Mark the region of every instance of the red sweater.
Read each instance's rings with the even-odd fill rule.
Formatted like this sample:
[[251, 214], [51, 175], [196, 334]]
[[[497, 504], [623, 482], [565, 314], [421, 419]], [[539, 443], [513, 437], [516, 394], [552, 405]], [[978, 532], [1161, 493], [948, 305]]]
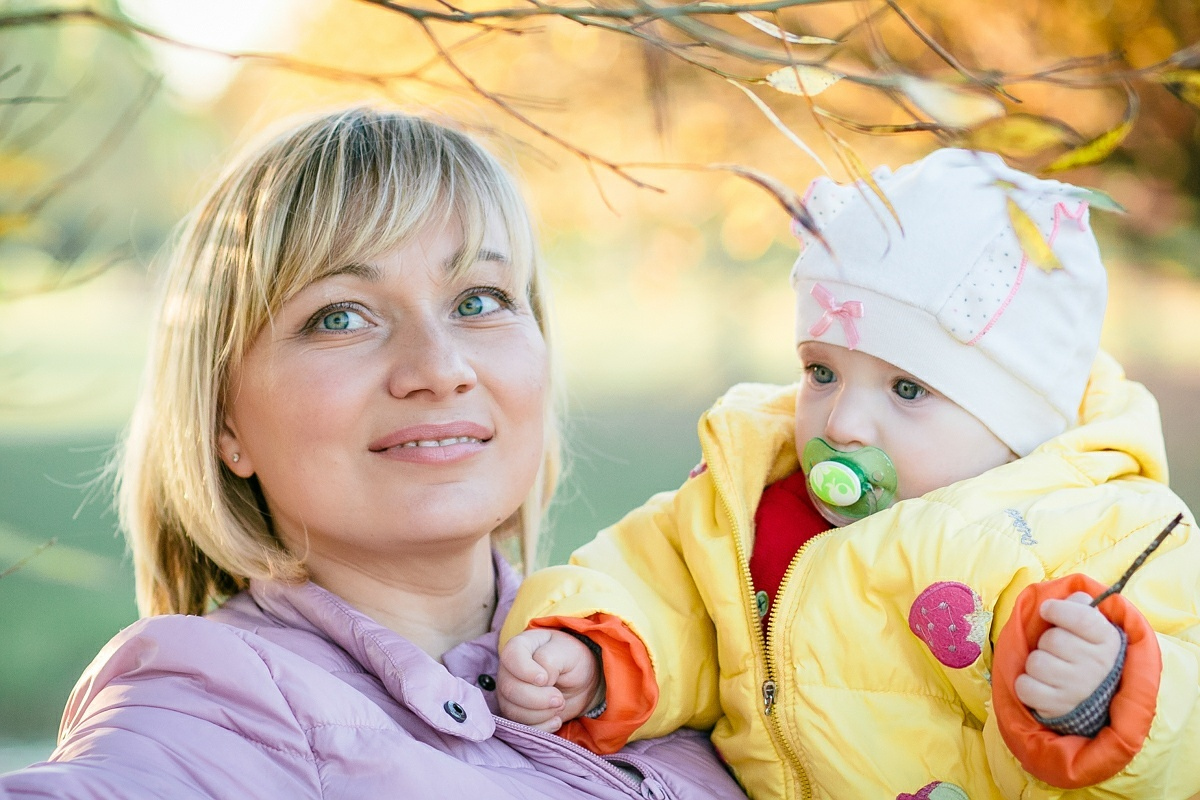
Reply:
[[807, 491], [803, 471], [799, 471], [766, 487], [755, 514], [755, 539], [749, 565], [754, 586], [758, 594], [760, 618], [765, 629], [777, 591], [794, 556], [803, 545], [814, 536], [830, 529], [832, 525], [823, 518], [813, 505]]

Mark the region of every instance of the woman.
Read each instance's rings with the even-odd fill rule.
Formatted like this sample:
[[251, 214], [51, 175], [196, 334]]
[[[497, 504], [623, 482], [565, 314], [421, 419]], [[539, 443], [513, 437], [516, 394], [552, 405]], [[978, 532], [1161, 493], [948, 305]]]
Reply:
[[536, 545], [538, 522], [556, 479], [557, 439], [545, 289], [525, 207], [505, 170], [468, 138], [417, 117], [361, 109], [315, 118], [252, 150], [227, 171], [193, 217], [169, 270], [148, 380], [137, 408], [122, 466], [119, 507], [134, 555], [141, 620], [115, 637], [85, 672], [66, 707], [58, 747], [48, 762], [0, 778], [0, 797], [260, 798], [355, 797], [601, 798], [742, 796], [699, 734], [686, 733], [632, 747], [605, 761], [551, 735], [494, 717], [497, 634], [519, 579], [492, 545], [513, 539], [528, 560]]

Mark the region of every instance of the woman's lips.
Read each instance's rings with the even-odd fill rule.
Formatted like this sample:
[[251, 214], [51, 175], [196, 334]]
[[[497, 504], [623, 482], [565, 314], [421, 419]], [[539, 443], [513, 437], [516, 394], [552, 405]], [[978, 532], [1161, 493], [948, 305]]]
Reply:
[[494, 434], [490, 428], [464, 420], [441, 424], [426, 424], [404, 427], [370, 443], [369, 450], [395, 460], [419, 463], [444, 463], [462, 460], [482, 450]]

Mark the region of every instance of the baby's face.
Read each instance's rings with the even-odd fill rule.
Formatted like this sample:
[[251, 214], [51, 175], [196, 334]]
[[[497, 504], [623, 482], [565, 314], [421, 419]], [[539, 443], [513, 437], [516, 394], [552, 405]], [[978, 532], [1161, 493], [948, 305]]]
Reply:
[[898, 478], [897, 500], [912, 498], [976, 475], [1017, 457], [975, 417], [910, 374], [876, 357], [832, 344], [811, 341], [800, 344], [798, 350], [804, 373], [797, 397], [795, 435], [798, 454], [809, 440], [820, 437], [837, 450], [851, 451], [868, 445], [881, 449], [892, 459]]

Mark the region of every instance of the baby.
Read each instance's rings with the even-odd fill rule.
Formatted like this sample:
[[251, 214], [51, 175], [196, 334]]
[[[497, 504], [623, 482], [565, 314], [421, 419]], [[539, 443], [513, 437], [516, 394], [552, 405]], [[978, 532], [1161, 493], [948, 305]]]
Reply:
[[560, 733], [599, 752], [682, 726], [705, 728], [752, 798], [1184, 797], [1200, 791], [1199, 718], [1200, 545], [1191, 516], [1124, 590], [1092, 608], [1091, 600], [1116, 579], [1183, 504], [1169, 489], [1155, 401], [1098, 349], [1106, 299], [1105, 271], [1088, 222], [1088, 190], [1027, 176], [990, 154], [945, 149], [876, 180], [900, 219], [864, 188], [816, 180], [806, 201], [827, 248], [807, 231], [792, 275], [802, 380], [794, 387], [735, 386], [699, 422], [703, 460], [680, 490], [657, 496], [572, 556], [571, 565], [540, 571], [525, 583], [502, 636], [501, 708], [510, 718]]

